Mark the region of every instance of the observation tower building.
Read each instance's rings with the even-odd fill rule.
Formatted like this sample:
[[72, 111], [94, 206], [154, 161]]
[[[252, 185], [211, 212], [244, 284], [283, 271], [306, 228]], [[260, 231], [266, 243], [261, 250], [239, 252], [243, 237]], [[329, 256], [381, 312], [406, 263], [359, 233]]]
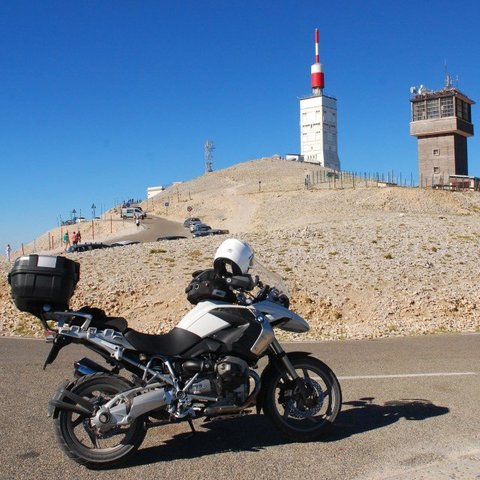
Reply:
[[412, 87], [410, 91], [412, 95], [411, 100], [411, 111], [410, 134], [418, 138], [418, 155], [419, 185], [424, 186], [435, 186], [448, 184], [453, 176], [468, 176], [467, 137], [472, 136], [474, 132], [471, 115], [471, 105], [476, 103], [453, 86], [449, 75], [446, 76], [444, 89], [435, 91], [428, 90], [422, 85], [418, 88]]
[[300, 98], [300, 119], [301, 153], [303, 161], [320, 165], [337, 171], [341, 170], [338, 155], [337, 130], [337, 99], [323, 94], [325, 82], [323, 67], [320, 62], [319, 49], [319, 30], [315, 28], [315, 61], [311, 68], [311, 79], [312, 95]]

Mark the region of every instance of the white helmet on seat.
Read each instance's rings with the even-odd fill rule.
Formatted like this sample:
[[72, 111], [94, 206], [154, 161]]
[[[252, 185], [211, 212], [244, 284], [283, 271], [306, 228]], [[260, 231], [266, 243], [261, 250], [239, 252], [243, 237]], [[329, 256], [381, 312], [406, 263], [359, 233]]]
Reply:
[[218, 248], [214, 257], [214, 267], [217, 272], [221, 274], [227, 274], [227, 265], [230, 265], [233, 275], [238, 275], [247, 274], [249, 269], [252, 264], [254, 256], [254, 252], [251, 246], [246, 242], [232, 238], [224, 241]]

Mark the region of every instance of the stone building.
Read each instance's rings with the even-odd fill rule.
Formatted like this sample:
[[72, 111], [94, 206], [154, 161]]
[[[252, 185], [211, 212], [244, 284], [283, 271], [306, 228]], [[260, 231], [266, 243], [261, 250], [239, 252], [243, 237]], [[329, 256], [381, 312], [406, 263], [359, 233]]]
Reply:
[[452, 86], [448, 76], [443, 90], [434, 91], [426, 90], [422, 85], [418, 90], [412, 86], [410, 134], [418, 138], [418, 151], [419, 185], [424, 187], [450, 185], [450, 176], [468, 176], [467, 137], [472, 136], [474, 132], [471, 116], [471, 105], [476, 103]]

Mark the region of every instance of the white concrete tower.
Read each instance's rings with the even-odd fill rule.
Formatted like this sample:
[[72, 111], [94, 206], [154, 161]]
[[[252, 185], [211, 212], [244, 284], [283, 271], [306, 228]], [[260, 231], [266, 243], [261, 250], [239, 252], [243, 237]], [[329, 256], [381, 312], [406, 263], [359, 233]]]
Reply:
[[301, 154], [305, 162], [315, 163], [325, 167], [340, 171], [340, 165], [338, 154], [337, 129], [337, 114], [336, 99], [323, 94], [324, 84], [324, 76], [322, 64], [320, 63], [319, 48], [319, 30], [315, 29], [315, 62], [311, 67], [311, 77], [312, 95], [300, 99], [300, 122], [301, 144]]

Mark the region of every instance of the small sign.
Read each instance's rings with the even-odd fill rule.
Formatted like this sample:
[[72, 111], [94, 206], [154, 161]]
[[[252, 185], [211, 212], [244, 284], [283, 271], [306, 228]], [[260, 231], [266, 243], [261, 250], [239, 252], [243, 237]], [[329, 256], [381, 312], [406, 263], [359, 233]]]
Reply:
[[193, 210], [192, 206], [188, 206], [187, 209], [188, 212], [191, 212]]
[[169, 202], [165, 202], [164, 205], [165, 207], [169, 207]]

